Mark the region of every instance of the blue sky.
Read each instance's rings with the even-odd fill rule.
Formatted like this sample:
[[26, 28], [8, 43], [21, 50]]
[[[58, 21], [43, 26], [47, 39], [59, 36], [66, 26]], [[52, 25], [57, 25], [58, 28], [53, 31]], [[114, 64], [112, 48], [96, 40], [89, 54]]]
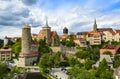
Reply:
[[2, 37], [9, 36], [7, 37], [21, 36], [21, 27], [28, 23], [32, 26], [32, 33], [34, 33], [38, 34], [40, 30], [45, 24], [45, 19], [47, 15], [48, 19], [49, 25], [53, 31], [57, 31], [60, 34], [62, 34], [62, 30], [65, 26], [68, 27], [69, 31], [69, 33], [72, 32], [76, 33], [77, 32], [84, 31], [88, 31], [92, 30], [93, 23], [95, 18], [97, 19], [97, 23], [99, 28], [105, 27], [106, 28], [110, 27], [114, 29], [120, 29], [120, 0], [0, 0], [0, 37]]

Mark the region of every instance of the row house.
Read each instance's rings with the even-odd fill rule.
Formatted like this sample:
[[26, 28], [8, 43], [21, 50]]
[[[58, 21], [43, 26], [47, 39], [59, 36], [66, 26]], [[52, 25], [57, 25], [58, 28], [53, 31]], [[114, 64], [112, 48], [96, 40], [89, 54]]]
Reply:
[[90, 32], [79, 32], [75, 35], [78, 35], [75, 37], [79, 38], [83, 38], [87, 40], [88, 42], [88, 33]]
[[5, 49], [1, 48], [0, 51], [0, 60], [11, 60], [12, 54], [12, 49], [11, 48], [7, 48]]
[[[78, 32], [77, 34], [77, 38], [80, 39], [85, 39], [87, 41], [85, 42], [89, 42], [90, 45], [100, 45], [101, 43], [101, 33], [95, 31], [92, 31], [88, 32]], [[86, 43], [86, 44], [87, 44], [87, 43]]]
[[118, 42], [120, 41], [120, 30], [115, 30], [114, 40]]
[[106, 42], [108, 41], [113, 42], [111, 41], [115, 41], [119, 42], [120, 40], [120, 30], [115, 30], [114, 32], [112, 28], [97, 28], [97, 26], [96, 19], [95, 19], [93, 27], [93, 31], [87, 32], [79, 32], [75, 35], [77, 35], [77, 38], [83, 38], [87, 41], [88, 41], [90, 45], [100, 45], [102, 40]]
[[104, 35], [102, 37], [105, 42], [110, 41], [110, 42], [115, 41], [119, 42], [120, 40], [120, 30], [117, 30], [113, 31], [104, 31], [103, 33]]
[[88, 36], [88, 41], [90, 45], [100, 45], [101, 43], [101, 34], [99, 32], [95, 32], [93, 31], [89, 33]]
[[86, 32], [79, 32], [75, 35], [77, 35], [77, 38], [83, 38], [91, 44], [89, 45], [100, 45], [102, 40], [106, 42], [108, 41], [113, 42], [111, 41], [115, 41], [119, 42], [120, 40], [120, 30], [116, 30], [114, 31], [104, 30], [106, 31], [98, 32], [94, 31]]
[[110, 42], [115, 40], [114, 39], [115, 32], [111, 31], [105, 31], [103, 32], [104, 34], [104, 39], [103, 39], [105, 42], [110, 41]]
[[86, 39], [82, 38], [77, 38], [75, 39], [74, 40], [75, 44], [81, 47], [86, 47], [87, 45], [87, 43]]

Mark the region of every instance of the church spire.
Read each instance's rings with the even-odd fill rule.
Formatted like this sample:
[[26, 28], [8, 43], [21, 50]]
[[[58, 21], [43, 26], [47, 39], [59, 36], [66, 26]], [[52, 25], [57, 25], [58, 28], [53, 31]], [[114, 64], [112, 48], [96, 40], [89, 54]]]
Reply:
[[96, 19], [95, 17], [94, 24], [96, 24]]
[[48, 21], [46, 16], [46, 26], [48, 26]]
[[93, 30], [97, 32], [97, 26], [96, 19], [95, 17], [94, 23]]

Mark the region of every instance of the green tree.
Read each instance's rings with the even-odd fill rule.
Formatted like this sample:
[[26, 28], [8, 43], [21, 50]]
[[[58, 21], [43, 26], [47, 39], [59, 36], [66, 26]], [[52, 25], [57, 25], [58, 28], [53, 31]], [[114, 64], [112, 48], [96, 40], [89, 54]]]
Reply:
[[63, 67], [70, 66], [68, 61], [66, 60], [62, 61], [61, 61], [59, 65], [60, 67], [65, 66]]
[[74, 39], [71, 39], [66, 41], [66, 46], [69, 47], [75, 46], [75, 44], [73, 40]]
[[77, 58], [72, 57], [68, 59], [69, 65], [72, 67], [76, 65], [78, 65], [80, 68], [82, 65], [83, 64], [79, 61], [78, 60]]
[[49, 57], [50, 57], [48, 53], [46, 53], [41, 56], [39, 64], [39, 65], [41, 69], [42, 67], [43, 71], [47, 70], [48, 66], [49, 68], [48, 60], [49, 62]]
[[89, 54], [90, 56], [89, 51], [79, 51], [75, 54], [76, 56], [77, 57], [83, 59], [89, 58]]
[[15, 76], [13, 75], [17, 75], [21, 73], [25, 73], [25, 69], [15, 66], [14, 68], [13, 66], [11, 70], [6, 77], [6, 79], [11, 79]]
[[61, 52], [56, 52], [58, 53], [50, 54], [46, 53], [41, 56], [39, 64], [40, 67], [43, 68], [43, 71], [47, 69], [50, 69], [54, 67], [58, 67], [61, 61], [60, 55], [61, 57]]
[[41, 39], [37, 42], [39, 42], [39, 46], [38, 51], [42, 54], [46, 53], [50, 53], [51, 50], [48, 45], [47, 45], [45, 40]]
[[76, 46], [75, 45], [73, 38], [72, 37], [70, 38], [68, 39], [70, 40], [64, 39], [61, 41], [62, 45], [64, 45], [68, 47]]
[[19, 39], [12, 47], [12, 49], [13, 53], [16, 55], [17, 59], [21, 50], [21, 39]]
[[112, 41], [111, 44], [117, 46], [115, 45], [120, 45], [120, 42], [114, 41]]
[[76, 65], [74, 66], [69, 70], [71, 75], [70, 74], [69, 79], [76, 79], [77, 75], [78, 77], [78, 72], [80, 75], [81, 70], [80, 72], [80, 67], [79, 67]]
[[8, 73], [7, 66], [8, 65], [6, 65], [0, 61], [0, 79], [3, 79], [6, 75]]
[[0, 40], [0, 49], [3, 45], [4, 41], [1, 39]]
[[114, 67], [117, 68], [120, 66], [120, 57], [116, 55], [115, 54], [114, 61]]
[[9, 40], [8, 39], [8, 44], [5, 46], [9, 47], [13, 47], [11, 46], [15, 43], [13, 41]]
[[88, 57], [92, 60], [98, 61], [100, 57], [100, 55], [99, 50], [100, 50], [99, 46], [95, 46], [95, 47], [90, 48], [92, 49], [88, 48], [90, 49], [86, 50], [90, 52], [90, 57]]
[[50, 68], [54, 67], [58, 67], [61, 61], [60, 55], [61, 57], [61, 52], [57, 52], [49, 56], [49, 60], [48, 63]]
[[84, 65], [87, 70], [91, 69], [93, 64], [96, 62], [94, 60], [90, 60], [89, 58], [85, 61]]
[[106, 60], [104, 58], [100, 63], [98, 68], [97, 71], [96, 76], [100, 77], [99, 76], [104, 72], [102, 71], [109, 70], [109, 66], [107, 64]]
[[66, 39], [62, 39], [61, 44], [65, 46], [66, 44]]
[[71, 76], [70, 74], [69, 79], [98, 79], [93, 75], [92, 74], [92, 73], [88, 71], [84, 68], [80, 68], [76, 66], [75, 66], [70, 69]]
[[105, 70], [101, 73], [103, 74], [100, 74], [100, 79], [113, 79], [113, 72], [109, 70]]
[[55, 57], [52, 55], [50, 55], [49, 58], [48, 62], [49, 68], [53, 68], [55, 63], [55, 59], [54, 61]]
[[54, 55], [54, 66], [59, 66], [59, 65], [61, 61], [61, 57], [60, 59], [61, 55], [61, 52], [56, 52], [58, 53], [52, 55]]
[[24, 68], [22, 68], [15, 66], [13, 67], [12, 67], [8, 74], [3, 78], [8, 79], [13, 79], [14, 76], [20, 74], [21, 73], [25, 73], [26, 71], [26, 69]]

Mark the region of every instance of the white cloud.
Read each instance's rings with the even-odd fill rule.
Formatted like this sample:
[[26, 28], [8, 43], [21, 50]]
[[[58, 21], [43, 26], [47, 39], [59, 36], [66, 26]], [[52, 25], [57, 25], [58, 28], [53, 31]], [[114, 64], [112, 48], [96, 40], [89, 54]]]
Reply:
[[6, 36], [10, 37], [14, 37], [21, 36], [21, 29], [16, 27], [12, 27], [6, 26], [8, 27], [2, 27], [0, 30], [0, 38], [4, 38]]
[[20, 36], [21, 34], [21, 28], [24, 24], [28, 23], [32, 25], [32, 33], [34, 33], [38, 34], [41, 28], [41, 27], [45, 25], [45, 19], [46, 15], [48, 18], [48, 22], [51, 29], [56, 31], [60, 34], [65, 26], [68, 27], [70, 32], [75, 32], [91, 30], [93, 26], [94, 20], [94, 18], [97, 18], [97, 21], [98, 27], [113, 27], [115, 29], [120, 27], [119, 25], [120, 21], [120, 14], [119, 16], [120, 11], [118, 10], [113, 11], [110, 13], [105, 15], [102, 13], [97, 10], [99, 9], [89, 9], [78, 6], [70, 7], [66, 7], [58, 9], [59, 10], [49, 12], [41, 9], [41, 8], [34, 6], [28, 6], [24, 4], [23, 4], [21, 0], [12, 0], [10, 1], [0, 1], [0, 6], [3, 6], [1, 7], [0, 8], [1, 12], [0, 13], [0, 37], [9, 36]]

